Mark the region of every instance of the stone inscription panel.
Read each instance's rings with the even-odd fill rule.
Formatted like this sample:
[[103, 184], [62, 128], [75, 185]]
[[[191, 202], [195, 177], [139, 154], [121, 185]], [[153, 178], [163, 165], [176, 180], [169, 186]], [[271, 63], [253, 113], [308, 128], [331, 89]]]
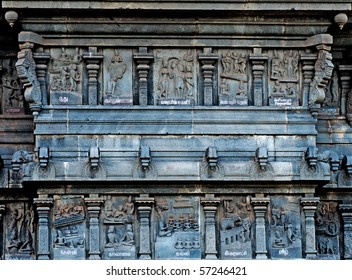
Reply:
[[85, 249], [85, 217], [84, 202], [82, 197], [68, 196], [54, 197], [53, 226], [52, 230], [53, 252], [53, 258], [61, 260], [78, 260], [86, 258]]
[[188, 198], [190, 197], [177, 196], [179, 197], [160, 197], [156, 198], [155, 209], [156, 215], [155, 259], [201, 259], [201, 246], [199, 222], [199, 197]]
[[134, 223], [135, 219], [134, 214], [134, 204], [131, 197], [126, 197], [104, 196], [105, 203], [102, 220], [103, 226], [102, 225], [103, 255], [103, 259], [107, 259], [111, 260], [116, 259], [136, 259], [136, 252]]
[[220, 234], [220, 249], [221, 259], [252, 259], [252, 246], [254, 222], [254, 214], [251, 206], [249, 197], [241, 196], [237, 197], [226, 197], [222, 198], [222, 204], [220, 210], [220, 220], [219, 224]]
[[270, 224], [269, 228], [270, 234], [270, 241], [271, 259], [288, 259], [301, 258], [302, 256], [301, 224], [300, 205], [299, 197], [290, 197], [272, 196], [270, 203], [269, 220]]

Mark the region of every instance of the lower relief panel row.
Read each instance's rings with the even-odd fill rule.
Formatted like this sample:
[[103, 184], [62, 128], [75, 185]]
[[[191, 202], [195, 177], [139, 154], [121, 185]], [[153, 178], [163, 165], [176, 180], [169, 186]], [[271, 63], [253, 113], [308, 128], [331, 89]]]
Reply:
[[301, 196], [274, 196], [259, 198], [248, 196], [151, 196], [141, 197], [113, 195], [98, 196], [94, 198], [81, 196], [55, 196], [46, 199], [46, 203], [13, 202], [0, 205], [2, 225], [0, 235], [0, 245], [2, 259], [157, 259], [256, 259], [260, 258], [283, 259], [311, 258], [322, 259], [345, 259], [352, 258], [352, 225], [346, 223], [351, 220], [351, 211], [337, 201], [314, 201], [308, 208], [303, 205]]

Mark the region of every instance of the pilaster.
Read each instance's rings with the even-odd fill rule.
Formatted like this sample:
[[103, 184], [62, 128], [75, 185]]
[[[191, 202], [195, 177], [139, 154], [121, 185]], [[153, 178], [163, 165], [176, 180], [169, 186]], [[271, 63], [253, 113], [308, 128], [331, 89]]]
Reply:
[[251, 203], [253, 207], [255, 215], [255, 234], [256, 250], [255, 248], [256, 259], [267, 259], [267, 252], [268, 254], [266, 243], [266, 233], [265, 216], [270, 202], [270, 198], [268, 198], [259, 196], [257, 197], [251, 198]]
[[342, 116], [346, 116], [347, 119], [350, 125], [352, 124], [352, 105], [348, 105], [352, 103], [352, 97], [350, 93], [351, 89], [351, 83], [352, 65], [340, 65], [339, 68], [340, 72], [341, 90], [341, 99], [340, 112]]
[[319, 203], [320, 199], [321, 198], [315, 197], [302, 197], [301, 200], [301, 205], [302, 205], [305, 218], [304, 222], [305, 228], [305, 251], [306, 259], [313, 259], [315, 258], [317, 254], [316, 245], [315, 222], [314, 218], [318, 203]]
[[91, 195], [87, 198], [85, 198], [85, 202], [87, 206], [88, 215], [89, 219], [89, 243], [88, 258], [92, 260], [96, 260], [101, 259], [100, 254], [100, 245], [99, 214], [101, 210], [101, 205], [105, 202], [100, 198], [96, 195]]
[[139, 238], [140, 247], [139, 254], [139, 259], [151, 259], [151, 234], [150, 219], [151, 215], [152, 207], [154, 203], [154, 198], [149, 197], [149, 195], [140, 195], [140, 197], [137, 197], [135, 200], [137, 207], [139, 223], [140, 227], [139, 226], [140, 231]]
[[33, 57], [35, 61], [36, 65], [36, 71], [42, 94], [42, 104], [44, 105], [48, 105], [49, 103], [48, 98], [46, 81], [47, 69], [47, 65], [51, 57], [50, 54], [44, 52], [42, 48], [41, 48], [36, 51], [38, 52], [33, 53]]
[[[3, 229], [4, 228], [3, 223], [3, 216], [5, 212], [5, 205], [1, 204], [0, 207], [0, 225], [1, 229]], [[0, 236], [0, 240], [1, 244], [0, 245], [0, 255], [3, 256], [4, 254], [4, 245], [3, 247], [4, 241], [3, 243], [4, 239], [4, 235], [3, 231], [1, 230], [0, 229], [0, 234], [3, 236]]]
[[154, 59], [154, 55], [150, 53], [147, 52], [147, 48], [143, 47], [139, 47], [139, 52], [134, 55], [134, 60], [136, 61], [137, 65], [137, 69], [139, 80], [138, 85], [139, 101], [139, 105], [143, 106], [147, 106], [148, 104], [148, 80], [147, 80], [150, 67], [149, 64], [151, 64]]
[[50, 210], [53, 204], [53, 199], [43, 195], [38, 198], [34, 198], [34, 204], [35, 204], [38, 217], [38, 225], [37, 242], [38, 246], [37, 253], [39, 260], [50, 260], [50, 235], [49, 220], [49, 216]]
[[352, 204], [341, 204], [339, 208], [340, 211], [342, 216], [343, 221], [344, 239], [344, 248], [343, 246], [344, 259], [352, 259]]
[[302, 102], [302, 106], [308, 106], [308, 102], [310, 86], [314, 76], [314, 65], [317, 58], [317, 54], [309, 53], [305, 53], [301, 54], [302, 67], [303, 75], [303, 83]]
[[218, 55], [212, 53], [212, 49], [210, 48], [204, 48], [203, 52], [199, 56], [199, 61], [200, 61], [202, 65], [201, 69], [202, 69], [204, 80], [204, 85], [203, 83], [204, 89], [203, 96], [204, 100], [204, 104], [205, 106], [209, 106], [213, 105], [214, 95], [213, 90], [214, 86], [213, 82], [213, 78], [215, 66], [213, 65], [217, 62], [218, 58]]
[[264, 66], [265, 62], [268, 60], [268, 56], [266, 54], [262, 54], [262, 49], [260, 48], [254, 48], [254, 50], [253, 54], [250, 54], [250, 58], [249, 58], [252, 62], [253, 79], [254, 91], [254, 106], [266, 106], [268, 101], [267, 93], [264, 86], [264, 81], [263, 76], [265, 67]]
[[88, 78], [88, 104], [91, 105], [98, 105], [98, 99], [99, 101], [98, 94], [98, 82], [99, 64], [102, 60], [103, 58], [103, 54], [98, 53], [96, 47], [89, 47], [89, 48], [88, 52], [83, 53], [83, 59], [86, 61], [89, 80]]
[[220, 203], [220, 199], [214, 197], [214, 194], [206, 194], [205, 198], [201, 198], [201, 204], [203, 205], [203, 209], [205, 214], [205, 259], [217, 259], [217, 252], [216, 247], [217, 249], [216, 242], [217, 239], [216, 234], [215, 219], [218, 206]]

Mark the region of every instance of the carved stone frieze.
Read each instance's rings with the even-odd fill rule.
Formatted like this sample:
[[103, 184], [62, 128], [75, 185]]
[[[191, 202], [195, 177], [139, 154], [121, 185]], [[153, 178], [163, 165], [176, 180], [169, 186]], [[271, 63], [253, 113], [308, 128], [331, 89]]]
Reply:
[[78, 48], [62, 48], [60, 49], [52, 48], [50, 53], [51, 57], [48, 70], [50, 79], [49, 89], [50, 97], [50, 103], [53, 105], [82, 105], [82, 50]]
[[83, 197], [77, 196], [54, 196], [53, 223], [52, 231], [53, 253], [53, 259], [85, 259], [85, 219], [86, 217]]
[[104, 64], [103, 68], [105, 80], [104, 81], [104, 90], [103, 105], [133, 105], [132, 82], [132, 54], [131, 50], [123, 49], [104, 49]]
[[320, 259], [340, 259], [339, 239], [340, 229], [340, 223], [338, 211], [338, 203], [334, 201], [321, 201], [317, 207], [316, 216], [316, 227], [317, 257]]
[[224, 50], [219, 52], [220, 61], [219, 66], [220, 70], [219, 71], [219, 105], [229, 105], [248, 106], [248, 54], [246, 50], [238, 50], [232, 49], [230, 50]]
[[136, 247], [134, 223], [135, 221], [135, 206], [132, 197], [122, 197], [108, 196], [103, 198], [105, 201], [103, 215], [103, 242], [104, 246], [103, 255], [104, 259], [136, 259]]
[[221, 239], [220, 247], [221, 259], [252, 259], [252, 243], [254, 231], [254, 213], [250, 201], [250, 197], [242, 196], [236, 197], [223, 197], [220, 214], [221, 215], [219, 229], [220, 227], [220, 241]]
[[34, 259], [35, 239], [35, 231], [34, 216], [34, 212], [31, 206], [28, 203], [18, 202], [16, 203], [12, 203], [7, 206], [6, 217], [6, 230], [5, 253], [5, 259], [11, 260], [16, 259], [23, 260]]
[[300, 216], [300, 204], [299, 197], [272, 196], [271, 199], [269, 215], [270, 219], [270, 239], [271, 255], [272, 259], [293, 259], [302, 257], [302, 244]]
[[154, 96], [154, 105], [169, 105], [173, 106], [176, 105], [194, 105], [198, 104], [197, 86], [198, 82], [198, 69], [199, 67], [196, 56], [196, 50], [190, 49], [186, 50], [176, 49], [170, 50], [158, 49], [154, 51], [155, 60], [154, 67], [154, 87], [155, 91]]
[[156, 197], [155, 209], [157, 216], [155, 251], [155, 259], [201, 259], [200, 241], [201, 243], [199, 217], [199, 198], [193, 197], [192, 199], [188, 197], [179, 196], [177, 197]]

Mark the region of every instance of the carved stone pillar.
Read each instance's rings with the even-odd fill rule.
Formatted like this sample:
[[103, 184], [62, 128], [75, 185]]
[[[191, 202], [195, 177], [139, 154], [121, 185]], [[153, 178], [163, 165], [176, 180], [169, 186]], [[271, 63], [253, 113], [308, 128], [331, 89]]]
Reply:
[[50, 209], [53, 203], [53, 199], [46, 196], [41, 196], [38, 198], [34, 198], [34, 204], [36, 205], [36, 209], [38, 217], [38, 225], [37, 242], [38, 246], [37, 253], [37, 258], [40, 260], [46, 260], [50, 259], [50, 238], [49, 217]]
[[342, 116], [346, 116], [347, 119], [351, 126], [352, 120], [352, 97], [350, 93], [351, 91], [351, 79], [352, 65], [341, 65], [340, 64], [339, 69], [341, 73], [340, 75], [341, 85], [341, 98], [340, 113]]
[[262, 52], [261, 48], [254, 48], [254, 50], [253, 54], [250, 54], [250, 58], [249, 58], [252, 62], [253, 77], [254, 93], [254, 106], [266, 106], [268, 103], [268, 98], [267, 93], [265, 89], [263, 75], [265, 67], [264, 66], [265, 62], [268, 60], [268, 56], [265, 54], [260, 53]]
[[218, 55], [212, 53], [212, 49], [210, 48], [204, 48], [203, 52], [199, 56], [199, 60], [202, 64], [202, 70], [204, 78], [204, 85], [203, 83], [204, 89], [203, 97], [204, 99], [204, 105], [209, 106], [213, 105], [213, 98], [214, 100], [213, 93], [213, 81], [214, 69], [215, 69], [214, 65], [217, 61], [218, 59]]
[[251, 203], [253, 207], [255, 215], [255, 236], [256, 248], [255, 252], [256, 254], [256, 259], [267, 259], [267, 252], [268, 254], [266, 243], [266, 233], [265, 216], [270, 202], [270, 198], [262, 197], [253, 197], [255, 198], [251, 198]]
[[308, 101], [309, 95], [310, 85], [314, 76], [314, 65], [317, 58], [317, 54], [307, 53], [309, 52], [301, 54], [302, 67], [303, 73], [303, 85], [302, 102], [302, 106], [308, 106]]
[[101, 259], [100, 254], [100, 242], [99, 219], [99, 215], [101, 208], [101, 204], [103, 204], [103, 199], [100, 198], [96, 195], [91, 195], [87, 198], [85, 198], [85, 202], [87, 206], [89, 221], [89, 249], [88, 251], [89, 259], [94, 260], [96, 260]]
[[220, 199], [214, 197], [214, 194], [207, 194], [204, 199], [203, 197], [201, 200], [201, 204], [203, 205], [203, 209], [205, 214], [205, 259], [217, 259], [216, 240], [217, 240], [216, 233], [215, 220], [217, 208], [220, 203]]
[[[5, 205], [0, 205], [0, 225], [1, 229], [5, 228], [3, 226], [3, 217], [5, 210]], [[4, 255], [4, 250], [3, 246], [4, 242], [3, 243], [4, 239], [4, 235], [2, 229], [0, 232], [3, 235], [1, 236], [0, 237], [0, 256], [2, 256]], [[0, 258], [1, 261], [1, 257]]]
[[33, 57], [36, 63], [36, 71], [42, 94], [42, 104], [44, 105], [48, 105], [48, 96], [46, 88], [47, 88], [46, 81], [47, 67], [48, 69], [47, 65], [50, 59], [50, 54], [43, 52], [43, 48], [40, 48], [37, 52], [33, 53]]
[[89, 80], [88, 81], [88, 104], [91, 105], [97, 105], [98, 103], [98, 80], [99, 64], [100, 62], [103, 58], [103, 54], [98, 53], [96, 47], [89, 47], [88, 52], [84, 52], [83, 55], [83, 59], [86, 61]]
[[344, 237], [344, 259], [352, 259], [352, 204], [343, 204], [341, 205], [340, 205], [339, 209], [341, 213], [343, 221]]
[[139, 78], [138, 88], [139, 96], [139, 105], [143, 106], [147, 106], [148, 104], [148, 100], [147, 96], [148, 92], [148, 84], [147, 79], [150, 67], [149, 65], [154, 59], [154, 55], [147, 52], [147, 48], [145, 47], [139, 47], [139, 52], [134, 55], [134, 58], [137, 64], [137, 70]]
[[315, 219], [314, 218], [318, 203], [319, 203], [320, 199], [316, 197], [302, 197], [301, 200], [301, 205], [302, 205], [305, 218], [305, 249], [306, 259], [311, 259], [315, 258], [317, 254], [316, 245], [315, 223]]
[[137, 209], [138, 213], [139, 223], [140, 227], [139, 240], [140, 242], [139, 259], [151, 259], [151, 236], [150, 219], [153, 203], [154, 205], [154, 198], [149, 197], [149, 195], [140, 195], [140, 197], [137, 197], [135, 200], [138, 207]]

